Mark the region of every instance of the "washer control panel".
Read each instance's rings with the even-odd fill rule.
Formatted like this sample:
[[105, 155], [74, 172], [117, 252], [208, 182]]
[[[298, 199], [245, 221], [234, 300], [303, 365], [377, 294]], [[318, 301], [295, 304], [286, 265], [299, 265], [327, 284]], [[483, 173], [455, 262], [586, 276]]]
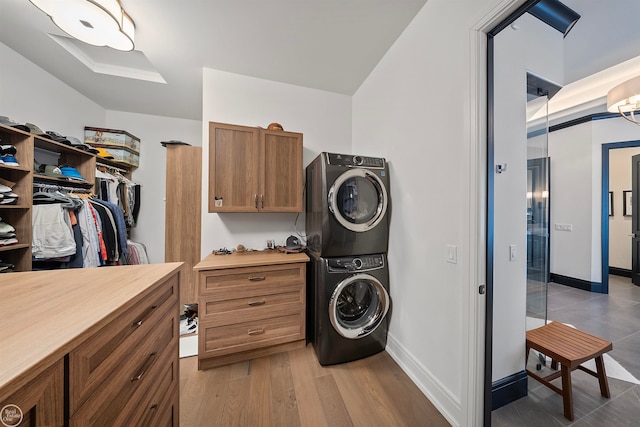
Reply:
[[327, 259], [327, 265], [330, 272], [360, 271], [364, 271], [382, 268], [384, 267], [384, 256], [380, 253], [375, 255], [364, 255], [345, 257]]
[[328, 164], [333, 165], [349, 167], [381, 168], [385, 168], [385, 158], [369, 157], [357, 155], [327, 153], [327, 158]]

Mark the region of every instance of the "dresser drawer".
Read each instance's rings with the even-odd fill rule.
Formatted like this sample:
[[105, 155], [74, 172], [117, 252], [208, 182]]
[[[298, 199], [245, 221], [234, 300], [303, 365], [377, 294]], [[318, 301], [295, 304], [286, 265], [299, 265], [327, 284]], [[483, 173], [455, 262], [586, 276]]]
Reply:
[[119, 420], [128, 413], [127, 408], [141, 400], [143, 394], [149, 387], [165, 370], [170, 360], [174, 359], [177, 352], [178, 338], [177, 333], [178, 314], [171, 316], [166, 316], [154, 329], [153, 333], [148, 335], [140, 342], [130, 348], [128, 353], [121, 355], [120, 364], [71, 418], [70, 426], [94, 426], [99, 427], [106, 426], [131, 425], [133, 420]]
[[106, 326], [69, 354], [70, 386], [69, 396], [70, 400], [70, 413], [73, 414], [92, 393], [108, 378], [112, 376], [115, 369], [122, 365], [123, 360], [131, 359], [130, 352], [132, 348], [136, 348], [140, 342], [157, 328], [157, 324], [170, 310], [174, 310], [177, 315], [178, 281], [177, 276], [173, 276], [128, 312], [118, 318]]
[[289, 314], [278, 317], [255, 321], [223, 326], [214, 326], [203, 322], [199, 324], [199, 348], [204, 350], [207, 357], [213, 357], [238, 352], [304, 339], [304, 313], [301, 307]]
[[305, 287], [301, 285], [297, 285], [287, 288], [286, 292], [276, 294], [266, 293], [258, 293], [251, 297], [241, 298], [226, 300], [215, 300], [210, 301], [209, 298], [203, 298], [200, 303], [199, 313], [201, 322], [205, 322], [213, 326], [219, 326], [280, 316], [302, 307], [305, 303]]
[[139, 401], [130, 401], [120, 418], [124, 420], [131, 420], [130, 426], [136, 426], [155, 427], [167, 424], [160, 419], [166, 418], [165, 412], [171, 411], [173, 402], [176, 396], [178, 383], [178, 366], [179, 362], [177, 357], [174, 357], [170, 360], [162, 361], [158, 376], [143, 395]]
[[257, 294], [272, 293], [279, 293], [288, 286], [305, 283], [305, 263], [291, 264], [263, 266], [201, 271], [199, 275], [199, 286], [200, 296], [205, 296], [221, 300], [251, 297]]

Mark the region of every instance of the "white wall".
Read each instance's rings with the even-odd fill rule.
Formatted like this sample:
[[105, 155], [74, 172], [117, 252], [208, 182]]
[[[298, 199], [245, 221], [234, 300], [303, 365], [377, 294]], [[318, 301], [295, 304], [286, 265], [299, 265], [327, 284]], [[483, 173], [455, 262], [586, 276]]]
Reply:
[[[614, 201], [613, 217], [609, 217], [609, 266], [630, 270], [632, 269], [632, 253], [631, 248], [632, 218], [629, 211], [629, 216], [624, 216], [624, 202], [623, 191], [631, 191], [632, 187], [632, 156], [640, 154], [640, 148], [625, 148], [610, 150], [609, 157], [609, 192], [613, 191]], [[627, 195], [630, 197], [631, 193]]]
[[202, 122], [203, 176], [202, 255], [204, 257], [213, 250], [223, 247], [234, 248], [239, 244], [255, 249], [263, 249], [267, 239], [275, 239], [277, 244], [283, 244], [289, 235], [304, 231], [305, 219], [303, 214], [287, 213], [207, 213], [208, 184], [208, 140], [209, 136], [208, 125], [210, 121], [242, 125], [267, 127], [271, 122], [278, 122], [287, 130], [303, 133], [304, 159], [305, 166], [322, 151], [351, 152], [351, 97], [343, 95], [209, 69], [203, 69], [203, 118]]
[[[562, 34], [529, 14], [525, 14], [517, 20], [518, 30], [508, 27], [495, 37], [494, 51], [495, 76], [494, 80], [495, 110], [494, 158], [496, 164], [507, 164], [507, 171], [494, 176], [494, 233], [493, 364], [492, 381], [507, 377], [524, 369], [525, 327], [526, 313], [526, 231], [527, 151], [526, 119], [527, 115], [526, 74], [527, 70], [552, 82], [562, 82], [563, 71], [562, 64]], [[516, 260], [510, 260], [510, 245], [516, 245]]]
[[75, 136], [82, 140], [84, 136], [84, 125], [103, 127], [105, 120], [105, 110], [100, 106], [34, 64], [5, 45], [0, 42], [0, 115], [7, 116], [20, 123], [30, 122], [36, 125], [45, 131], [52, 130], [68, 136]]
[[161, 141], [178, 140], [197, 146], [201, 145], [202, 137], [202, 127], [199, 121], [108, 110], [106, 114], [106, 128], [123, 129], [141, 139], [140, 158], [140, 165], [133, 173], [133, 180], [141, 185], [141, 206], [137, 225], [131, 229], [131, 238], [146, 245], [150, 263], [160, 263], [164, 261], [165, 223], [166, 149], [160, 143]]
[[[470, 135], [473, 118], [469, 116], [470, 82], [483, 72], [471, 66], [471, 29], [489, 8], [499, 2], [429, 0], [353, 97], [353, 150], [357, 153], [384, 156], [389, 160], [392, 210], [389, 255], [391, 297], [394, 305], [387, 350], [453, 425], [465, 425], [473, 397], [466, 394], [468, 366], [476, 361], [470, 361], [465, 335], [468, 331], [468, 303], [473, 293], [475, 276], [473, 238], [469, 234], [474, 222], [482, 215], [470, 200], [475, 191], [472, 187], [481, 185], [474, 173], [476, 148]], [[445, 245], [457, 246], [458, 264], [445, 262]], [[524, 323], [519, 336], [524, 348]], [[522, 362], [523, 347], [516, 360]]]
[[[591, 281], [591, 267], [594, 214], [592, 207], [592, 139], [591, 122], [549, 133], [549, 152], [551, 168], [550, 198], [551, 202], [550, 217], [550, 272], [556, 274], [573, 278]], [[571, 225], [572, 232], [555, 230], [555, 224]]]

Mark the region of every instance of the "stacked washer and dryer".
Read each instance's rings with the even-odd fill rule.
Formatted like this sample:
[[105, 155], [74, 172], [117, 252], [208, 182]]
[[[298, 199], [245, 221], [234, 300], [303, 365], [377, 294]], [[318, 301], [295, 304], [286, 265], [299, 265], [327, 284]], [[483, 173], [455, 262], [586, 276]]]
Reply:
[[390, 312], [389, 279], [386, 254], [388, 245], [390, 204], [389, 199], [389, 172], [384, 158], [328, 153], [322, 153], [306, 167], [306, 219], [307, 251], [311, 259], [307, 283], [307, 338], [312, 342], [321, 365], [337, 364], [370, 356], [385, 349]]

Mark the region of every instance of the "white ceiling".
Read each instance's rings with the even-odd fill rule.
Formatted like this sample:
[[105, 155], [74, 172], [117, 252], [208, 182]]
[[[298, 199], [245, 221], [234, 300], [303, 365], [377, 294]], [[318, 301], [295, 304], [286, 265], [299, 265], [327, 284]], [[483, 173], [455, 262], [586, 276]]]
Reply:
[[[47, 17], [27, 0], [2, 0], [0, 19], [0, 41], [97, 103], [107, 109], [200, 120], [202, 104], [202, 67], [210, 68], [350, 95], [354, 93], [427, 0], [121, 0], [122, 5], [136, 23], [136, 52], [132, 54], [88, 46], [67, 38]], [[572, 83], [573, 90], [590, 99], [601, 97], [612, 78], [598, 92], [580, 87], [582, 79], [595, 73], [604, 74], [609, 67], [640, 55], [640, 26], [635, 23], [640, 11], [640, 0], [564, 0], [565, 4], [583, 16], [565, 39], [565, 84]], [[618, 66], [617, 81], [640, 71]]]
[[[167, 84], [158, 83], [94, 73], [47, 34], [65, 35], [50, 19], [27, 0], [2, 0], [0, 19], [0, 41], [107, 109], [201, 120], [202, 98], [202, 68], [205, 67], [349, 95], [353, 94], [427, 0], [121, 0], [121, 4], [136, 23], [136, 50], [140, 50]], [[112, 51], [109, 55], [121, 70], [129, 61], [127, 53]]]

